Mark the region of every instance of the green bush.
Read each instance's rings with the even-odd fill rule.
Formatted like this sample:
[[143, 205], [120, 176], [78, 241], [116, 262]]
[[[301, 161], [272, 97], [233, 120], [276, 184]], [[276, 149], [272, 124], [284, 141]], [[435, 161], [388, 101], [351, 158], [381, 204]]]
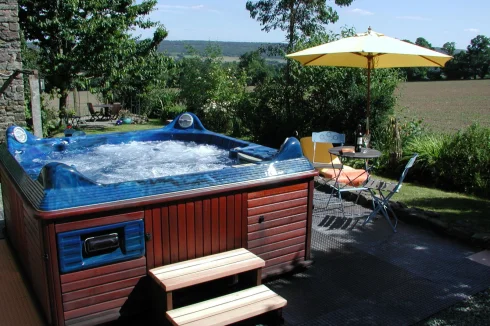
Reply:
[[450, 137], [444, 134], [427, 133], [418, 135], [409, 139], [404, 146], [404, 150], [403, 151], [404, 155], [403, 159], [400, 163], [404, 166], [409, 159], [416, 153], [419, 154], [415, 163], [410, 172], [410, 179], [417, 179], [433, 185], [440, 179], [440, 172], [437, 167], [438, 164], [441, 160], [442, 153], [447, 147]]
[[228, 66], [223, 63], [223, 59], [218, 48], [213, 47], [208, 47], [203, 54], [192, 52], [190, 57], [187, 57], [182, 60], [182, 68], [180, 82], [180, 98], [186, 106], [188, 110], [196, 114], [207, 128], [213, 131], [232, 135], [237, 137], [241, 136], [242, 129], [237, 126], [241, 125], [237, 111], [247, 96], [246, 89], [246, 75], [243, 73], [238, 73]]
[[479, 126], [475, 124], [462, 131], [459, 132], [451, 138], [443, 148], [440, 154], [440, 158], [436, 165], [440, 173], [440, 182], [442, 186], [454, 190], [470, 193], [488, 198], [490, 197], [490, 129]]

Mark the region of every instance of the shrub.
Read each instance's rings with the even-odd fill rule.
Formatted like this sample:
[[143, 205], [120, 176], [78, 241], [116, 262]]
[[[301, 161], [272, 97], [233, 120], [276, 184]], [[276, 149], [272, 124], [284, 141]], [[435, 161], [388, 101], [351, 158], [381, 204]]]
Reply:
[[440, 162], [442, 153], [446, 147], [450, 139], [449, 135], [441, 134], [427, 133], [415, 136], [408, 140], [404, 147], [404, 157], [400, 163], [404, 166], [415, 153], [419, 154], [410, 173], [411, 179], [417, 179], [421, 181], [425, 180], [425, 183], [430, 183], [433, 185], [437, 183], [440, 177], [440, 172], [437, 167], [438, 162]]
[[441, 179], [440, 181], [442, 185], [448, 188], [473, 194], [488, 198], [490, 195], [490, 129], [479, 126], [475, 124], [463, 131], [457, 132], [441, 151], [440, 158], [437, 163], [437, 167], [440, 172]]

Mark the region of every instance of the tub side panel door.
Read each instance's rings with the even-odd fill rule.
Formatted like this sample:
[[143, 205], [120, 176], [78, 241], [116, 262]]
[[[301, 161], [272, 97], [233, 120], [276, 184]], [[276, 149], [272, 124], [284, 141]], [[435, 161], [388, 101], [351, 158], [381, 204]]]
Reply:
[[145, 231], [148, 235], [147, 248], [147, 269], [178, 262], [243, 247], [242, 219], [243, 213], [243, 193], [222, 193], [204, 197], [197, 197], [190, 200], [173, 202], [152, 206], [145, 209]]
[[286, 271], [304, 263], [310, 250], [307, 250], [311, 213], [309, 209], [310, 203], [310, 182], [303, 181], [299, 183], [290, 184], [273, 188], [264, 188], [248, 193], [247, 206], [247, 248], [267, 262], [263, 271], [263, 277]]

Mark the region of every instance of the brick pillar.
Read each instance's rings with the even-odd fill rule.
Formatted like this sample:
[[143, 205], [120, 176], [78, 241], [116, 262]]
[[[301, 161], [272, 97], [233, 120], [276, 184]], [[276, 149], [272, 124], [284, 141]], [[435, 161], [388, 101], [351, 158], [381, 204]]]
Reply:
[[0, 142], [5, 142], [5, 131], [7, 127], [13, 124], [25, 126], [24, 95], [24, 88], [22, 74], [17, 74], [15, 78], [8, 78], [14, 74], [16, 70], [22, 70], [22, 65], [20, 49], [21, 44], [19, 32], [18, 13], [18, 4], [17, 0], [0, 0], [0, 89], [3, 90], [0, 95]]

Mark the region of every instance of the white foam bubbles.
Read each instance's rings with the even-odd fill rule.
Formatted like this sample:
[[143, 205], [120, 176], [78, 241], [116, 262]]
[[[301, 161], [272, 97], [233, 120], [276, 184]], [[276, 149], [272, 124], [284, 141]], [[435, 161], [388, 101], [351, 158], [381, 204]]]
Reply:
[[99, 183], [106, 184], [176, 175], [186, 174], [220, 169], [231, 165], [235, 162], [228, 158], [228, 152], [213, 145], [197, 144], [193, 142], [171, 141], [154, 141], [146, 142], [132, 141], [132, 142], [114, 145], [108, 144], [90, 148], [84, 153], [74, 153], [69, 151], [55, 152], [45, 162], [60, 162], [74, 167], [85, 176]]

